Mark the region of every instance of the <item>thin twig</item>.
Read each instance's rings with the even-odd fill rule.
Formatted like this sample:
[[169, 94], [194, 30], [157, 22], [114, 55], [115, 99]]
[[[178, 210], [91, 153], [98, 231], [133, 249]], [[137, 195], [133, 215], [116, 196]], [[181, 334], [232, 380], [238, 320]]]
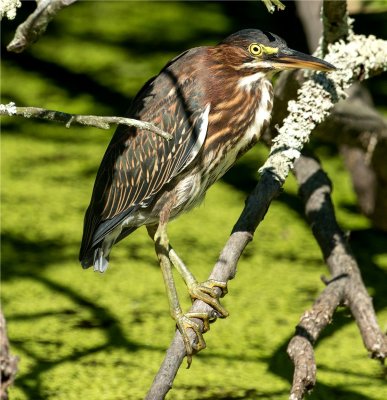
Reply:
[[266, 7], [269, 12], [272, 13], [275, 11], [275, 10], [277, 6], [277, 10], [284, 10], [285, 8], [285, 6], [281, 1], [277, 0], [262, 0]]
[[130, 118], [111, 116], [80, 115], [76, 114], [71, 114], [63, 112], [34, 107], [16, 107], [14, 103], [11, 103], [7, 105], [0, 105], [0, 115], [15, 116], [21, 116], [25, 118], [34, 118], [64, 123], [68, 129], [71, 124], [76, 124], [90, 126], [102, 129], [109, 129], [111, 124], [121, 124], [152, 132], [168, 140], [172, 139], [172, 136], [151, 123]]

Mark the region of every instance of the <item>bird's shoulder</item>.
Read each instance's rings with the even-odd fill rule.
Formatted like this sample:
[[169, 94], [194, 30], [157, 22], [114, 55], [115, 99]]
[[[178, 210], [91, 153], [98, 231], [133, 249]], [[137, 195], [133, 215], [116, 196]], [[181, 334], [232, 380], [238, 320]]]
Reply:
[[190, 49], [173, 60], [154, 78], [147, 82], [137, 95], [127, 116], [153, 123], [161, 129], [172, 134], [172, 140], [164, 139], [152, 132], [136, 128], [120, 125], [117, 129], [108, 147], [98, 171], [86, 224], [88, 243], [96, 244], [135, 209], [146, 207], [168, 182], [188, 167], [200, 152], [206, 137], [210, 104], [206, 103], [200, 86], [194, 84], [195, 77], [186, 75], [182, 80], [180, 74], [185, 74], [185, 66], [194, 59], [199, 60], [204, 48]]
[[189, 107], [192, 100], [197, 106], [197, 102], [204, 98], [204, 84], [203, 80], [207, 75], [199, 72], [206, 70], [208, 47], [203, 46], [190, 49], [182, 53], [171, 60], [164, 66], [158, 74], [147, 81], [136, 95], [128, 112], [129, 116], [149, 121], [153, 119], [156, 112], [163, 112], [172, 104], [184, 101], [186, 107]]

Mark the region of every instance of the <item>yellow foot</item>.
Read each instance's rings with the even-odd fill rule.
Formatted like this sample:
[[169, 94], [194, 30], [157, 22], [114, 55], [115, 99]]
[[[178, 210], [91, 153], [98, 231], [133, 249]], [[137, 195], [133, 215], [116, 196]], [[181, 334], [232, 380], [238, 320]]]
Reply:
[[[199, 325], [190, 318], [197, 318], [203, 320], [203, 333], [207, 332], [210, 329], [209, 324], [209, 317], [207, 313], [195, 313], [193, 312], [177, 317], [176, 322], [177, 327], [181, 333], [186, 350], [187, 362], [187, 368], [189, 368], [192, 362], [192, 355], [202, 350], [206, 347], [202, 332]], [[197, 339], [197, 343], [192, 345], [187, 330], [191, 329], [195, 332]]]
[[188, 289], [192, 299], [198, 299], [206, 303], [212, 307], [217, 311], [219, 317], [224, 318], [228, 316], [229, 314], [225, 308], [220, 304], [215, 287], [219, 287], [222, 292], [220, 297], [223, 297], [227, 292], [227, 283], [214, 280], [211, 279], [201, 283], [197, 282], [190, 285]]

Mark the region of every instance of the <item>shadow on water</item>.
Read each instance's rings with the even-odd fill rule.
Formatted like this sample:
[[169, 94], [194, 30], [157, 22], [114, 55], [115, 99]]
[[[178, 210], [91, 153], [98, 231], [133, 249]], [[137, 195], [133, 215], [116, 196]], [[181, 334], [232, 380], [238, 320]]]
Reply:
[[[73, 306], [53, 312], [36, 312], [17, 313], [7, 318], [9, 322], [16, 321], [37, 321], [41, 318], [52, 317], [60, 317], [66, 329], [79, 328], [85, 331], [95, 329], [102, 329], [106, 339], [103, 344], [85, 349], [78, 349], [73, 344], [70, 354], [51, 360], [44, 356], [36, 354], [28, 341], [11, 340], [16, 354], [20, 351], [32, 360], [28, 373], [17, 375], [17, 384], [26, 394], [28, 398], [43, 399], [42, 385], [44, 374], [59, 365], [69, 362], [76, 362], [85, 363], [84, 358], [95, 353], [111, 351], [115, 349], [123, 349], [127, 352], [135, 352], [146, 349], [161, 352], [165, 349], [160, 346], [131, 341], [124, 332], [121, 326], [122, 322], [110, 312], [108, 308], [104, 307], [67, 285], [56, 282], [44, 276], [42, 271], [52, 267], [53, 260], [65, 261], [73, 258], [66, 253], [66, 244], [61, 244], [60, 240], [48, 240], [40, 242], [35, 242], [13, 237], [9, 235], [2, 235], [2, 278], [4, 282], [21, 279], [30, 279], [35, 280], [56, 296], [61, 295], [71, 300]], [[58, 348], [69, 347], [67, 334], [63, 333], [62, 335], [38, 342], [46, 346], [52, 345]]]
[[118, 114], [124, 114], [132, 100], [130, 96], [126, 96], [106, 85], [102, 84], [94, 79], [92, 74], [71, 71], [56, 61], [49, 61], [40, 59], [29, 52], [19, 54], [7, 53], [6, 48], [1, 49], [2, 54], [8, 54], [5, 58], [12, 68], [13, 66], [35, 72], [41, 75], [42, 80], [50, 81], [56, 86], [66, 90], [70, 98], [83, 94], [92, 95], [95, 102], [99, 103], [105, 107], [111, 110], [112, 113], [119, 111]]

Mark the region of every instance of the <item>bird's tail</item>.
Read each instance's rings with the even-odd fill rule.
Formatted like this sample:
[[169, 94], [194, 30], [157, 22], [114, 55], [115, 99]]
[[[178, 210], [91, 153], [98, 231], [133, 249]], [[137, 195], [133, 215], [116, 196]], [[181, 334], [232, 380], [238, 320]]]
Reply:
[[85, 247], [81, 246], [80, 257], [80, 261], [83, 268], [86, 269], [92, 266], [94, 270], [102, 273], [106, 271], [109, 263], [109, 254], [112, 247], [114, 243], [117, 243], [131, 233], [135, 231], [138, 227], [131, 227], [127, 228], [124, 228], [116, 237], [106, 238], [89, 249], [85, 250]]
[[109, 257], [104, 255], [102, 247], [91, 248], [90, 250], [86, 255], [85, 257], [80, 260], [83, 269], [86, 269], [92, 266], [93, 266], [94, 271], [101, 272], [101, 273], [105, 272], [108, 266], [109, 262]]

